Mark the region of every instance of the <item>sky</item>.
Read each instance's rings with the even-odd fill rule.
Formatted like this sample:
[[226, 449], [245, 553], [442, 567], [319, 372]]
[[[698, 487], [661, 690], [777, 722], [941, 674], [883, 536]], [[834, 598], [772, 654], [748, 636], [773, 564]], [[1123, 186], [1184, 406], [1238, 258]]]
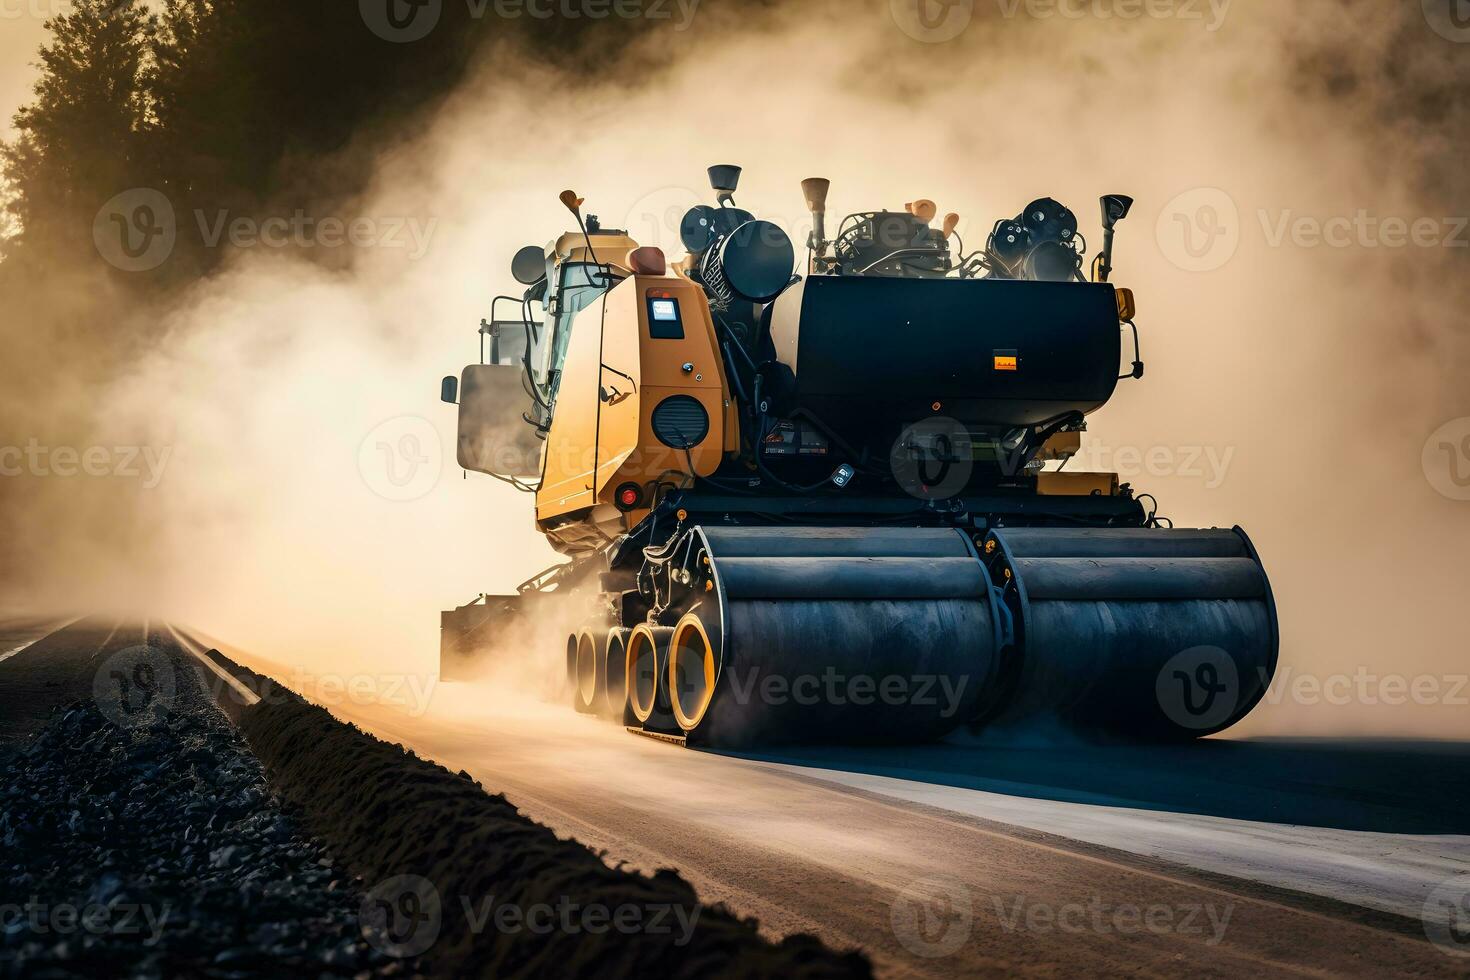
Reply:
[[12, 118], [18, 108], [28, 100], [37, 74], [35, 67], [37, 50], [45, 37], [44, 22], [53, 10], [58, 11], [64, 6], [60, 0], [0, 0], [0, 106], [3, 110], [3, 138], [8, 140], [14, 136]]

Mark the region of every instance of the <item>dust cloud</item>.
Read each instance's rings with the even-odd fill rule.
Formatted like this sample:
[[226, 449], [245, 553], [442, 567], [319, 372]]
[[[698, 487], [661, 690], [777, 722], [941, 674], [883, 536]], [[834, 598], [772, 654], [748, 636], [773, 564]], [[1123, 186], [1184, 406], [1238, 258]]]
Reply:
[[[1127, 4], [955, 4], [971, 18], [955, 38], [917, 37], [904, 1], [800, 4], [746, 18], [707, 3], [687, 33], [656, 29], [623, 60], [571, 80], [526, 63], [479, 74], [442, 108], [424, 135], [383, 154], [361, 215], [432, 228], [422, 257], [389, 247], [358, 250], [348, 271], [332, 271], [265, 247], [239, 249], [226, 270], [160, 316], [158, 332], [125, 373], [87, 393], [66, 385], [70, 408], [85, 405], [93, 445], [122, 438], [171, 451], [156, 487], [73, 493], [45, 479], [22, 534], [36, 546], [31, 602], [142, 607], [200, 626], [259, 656], [320, 671], [433, 672], [437, 657], [437, 613], [483, 592], [506, 592], [556, 559], [534, 528], [530, 498], [455, 467], [453, 409], [437, 402], [437, 379], [475, 361], [475, 328], [496, 292], [510, 289], [509, 256], [571, 227], [555, 196], [572, 186], [605, 224], [676, 252], [678, 215], [707, 194], [703, 168], [728, 161], [746, 167], [737, 202], [803, 238], [809, 226], [797, 182], [816, 173], [833, 178], [832, 215], [929, 198], [960, 214], [966, 248], [980, 247], [992, 222], [1045, 195], [1070, 203], [1094, 249], [1101, 240], [1095, 201], [1104, 192], [1132, 193], [1139, 205], [1119, 230], [1115, 280], [1137, 290], [1147, 379], [1128, 383], [1090, 423], [1090, 462], [1153, 494], [1178, 526], [1244, 525], [1273, 576], [1283, 627], [1282, 683], [1234, 734], [1470, 736], [1462, 626], [1470, 504], [1437, 492], [1423, 451], [1431, 432], [1467, 414], [1464, 253], [1446, 241], [1465, 206], [1462, 127], [1434, 109], [1434, 94], [1464, 86], [1464, 51], [1429, 28], [1416, 4], [1153, 4], [1175, 16], [1102, 16]], [[1398, 246], [1354, 238], [1347, 246], [1312, 242], [1309, 227], [1358, 216], [1439, 222], [1437, 244]], [[1388, 677], [1434, 682], [1433, 696], [1401, 695]]]

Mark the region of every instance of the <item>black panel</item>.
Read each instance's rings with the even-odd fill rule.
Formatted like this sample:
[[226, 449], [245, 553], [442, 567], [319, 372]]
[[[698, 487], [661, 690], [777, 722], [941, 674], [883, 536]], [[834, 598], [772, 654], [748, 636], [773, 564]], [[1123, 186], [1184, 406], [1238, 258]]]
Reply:
[[651, 416], [651, 424], [654, 434], [664, 445], [678, 449], [690, 448], [702, 442], [709, 434], [709, 417], [703, 405], [695, 398], [685, 395], [675, 395], [665, 399], [656, 406]]
[[[1114, 288], [1105, 284], [819, 276], [806, 279], [802, 292], [796, 390], [801, 407], [842, 428], [878, 420], [909, 423], [938, 414], [976, 425], [1031, 425], [1054, 419], [1072, 411], [1091, 412], [1109, 400], [1116, 386], [1120, 354], [1120, 336]], [[1015, 370], [997, 369], [997, 355], [1015, 356]], [[799, 301], [795, 294], [776, 303]]]
[[682, 315], [678, 300], [672, 297], [650, 296], [647, 300], [647, 311], [650, 337], [656, 339], [673, 339], [682, 340], [685, 336], [682, 320]]

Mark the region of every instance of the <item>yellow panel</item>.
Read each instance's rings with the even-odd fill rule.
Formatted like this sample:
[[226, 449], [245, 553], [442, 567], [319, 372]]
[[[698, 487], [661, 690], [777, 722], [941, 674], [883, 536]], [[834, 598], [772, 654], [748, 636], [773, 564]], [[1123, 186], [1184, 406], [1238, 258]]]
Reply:
[[1070, 458], [1081, 451], [1082, 434], [1078, 431], [1058, 433], [1052, 436], [1045, 442], [1035, 458], [1041, 462]]
[[1038, 474], [1038, 494], [1045, 496], [1087, 496], [1091, 495], [1116, 496], [1119, 488], [1117, 475], [1113, 473], [1061, 472], [1045, 471]]
[[595, 502], [593, 480], [595, 436], [598, 419], [598, 385], [601, 332], [600, 327], [606, 295], [577, 314], [572, 323], [572, 333], [559, 383], [552, 424], [547, 438], [544, 476], [536, 497], [538, 520], [589, 507]]
[[[546, 474], [537, 497], [537, 515], [545, 531], [555, 527], [569, 539], [579, 535], [565, 521], [630, 526], [647, 511], [638, 511], [625, 517], [611, 508], [617, 487], [630, 481], [645, 486], [658, 480], [677, 484], [687, 477], [691, 461], [696, 474], [708, 476], [719, 467], [728, 444], [738, 447], [738, 431], [729, 434], [731, 406], [714, 327], [702, 288], [681, 276], [630, 276], [576, 317], [548, 440]], [[710, 432], [704, 441], [687, 452], [665, 446], [652, 434], [651, 414], [662, 400], [678, 393], [699, 399], [710, 418]], [[647, 309], [650, 295], [677, 301], [684, 330], [682, 340], [651, 337]]]

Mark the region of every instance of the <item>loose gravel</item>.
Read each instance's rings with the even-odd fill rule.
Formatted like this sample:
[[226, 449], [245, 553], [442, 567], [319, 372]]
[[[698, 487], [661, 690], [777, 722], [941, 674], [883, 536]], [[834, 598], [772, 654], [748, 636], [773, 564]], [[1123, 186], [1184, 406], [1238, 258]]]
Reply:
[[23, 749], [14, 749], [0, 794], [0, 977], [90, 977], [411, 976], [417, 972], [415, 960], [391, 957], [365, 940], [358, 918], [363, 898], [351, 876], [303, 832], [298, 819], [271, 798], [262, 767], [202, 689], [194, 669], [182, 669], [175, 655], [153, 653], [174, 665], [172, 690], [122, 718], [106, 699], [74, 703], [53, 713], [49, 722]]

